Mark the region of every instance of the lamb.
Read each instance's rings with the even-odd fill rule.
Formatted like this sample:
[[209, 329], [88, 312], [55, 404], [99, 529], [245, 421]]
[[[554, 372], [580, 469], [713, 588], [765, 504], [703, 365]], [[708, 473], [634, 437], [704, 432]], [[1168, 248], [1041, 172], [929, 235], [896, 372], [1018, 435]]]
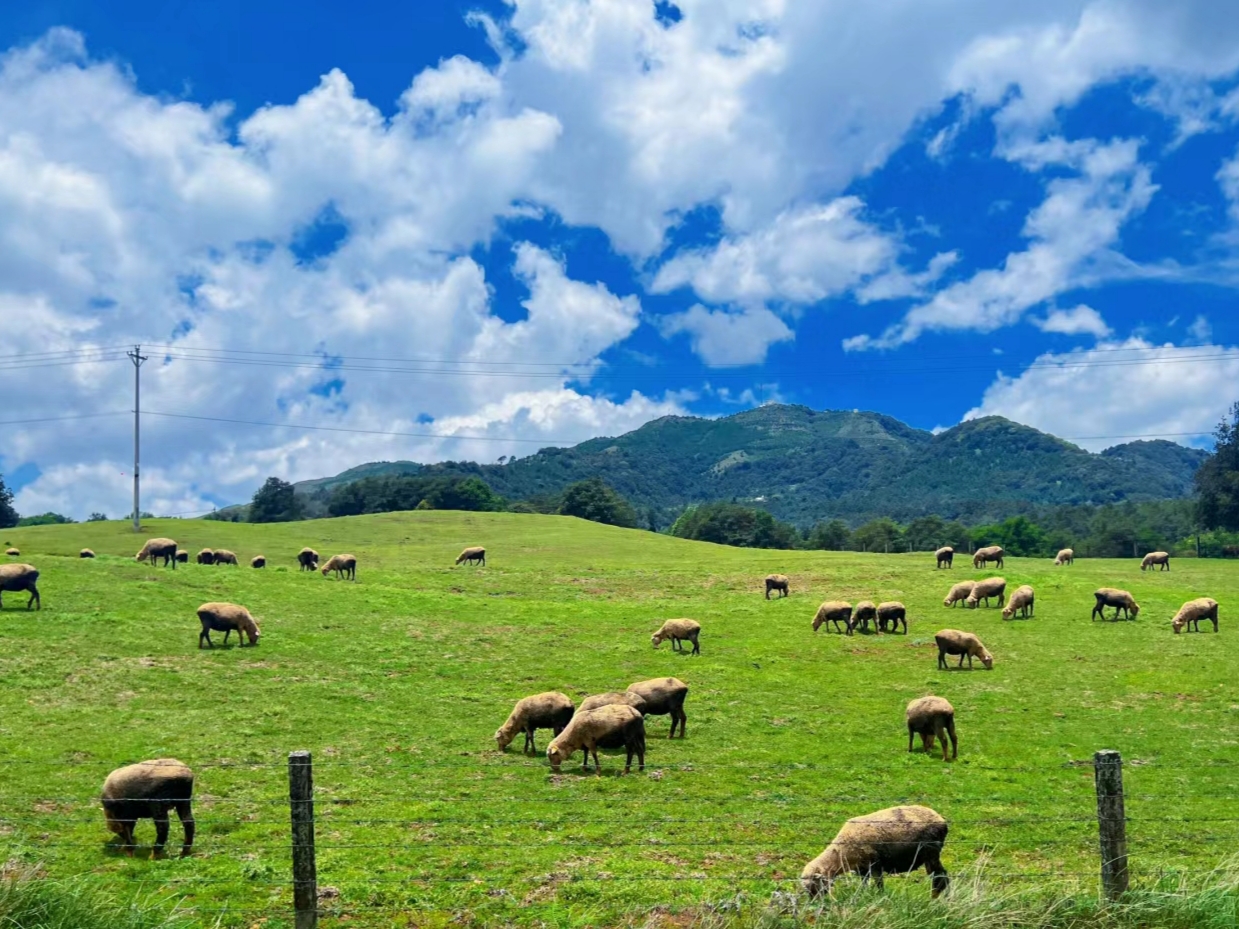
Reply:
[[353, 554], [338, 554], [331, 557], [320, 570], [323, 576], [327, 576], [330, 572], [335, 571], [339, 580], [346, 576], [355, 581], [355, 576], [357, 560]]
[[977, 550], [973, 559], [974, 568], [983, 568], [991, 562], [996, 562], [998, 569], [1004, 567], [1004, 560], [1005, 554], [1003, 548], [999, 546], [992, 546], [983, 548]]
[[972, 592], [966, 600], [966, 606], [971, 609], [977, 608], [981, 600], [985, 600], [987, 608], [991, 597], [997, 597], [999, 607], [1003, 607], [1005, 603], [1005, 595], [1006, 579], [999, 577], [995, 577], [978, 582], [974, 587]]
[[[853, 628], [851, 604], [843, 601], [827, 601], [820, 605], [813, 621], [813, 628], [815, 632], [824, 624], [833, 622], [837, 632], [844, 632], [851, 636]], [[843, 629], [838, 628], [842, 622]]]
[[11, 547], [6, 550], [6, 555], [9, 557], [20, 557], [20, 552], [17, 548]]
[[566, 695], [558, 692], [545, 692], [518, 700], [506, 721], [494, 734], [499, 751], [505, 751], [518, 732], [525, 732], [524, 752], [536, 752], [535, 729], [552, 729], [555, 736], [560, 735], [573, 717], [575, 710], [573, 703]]
[[1029, 618], [1035, 614], [1035, 591], [1030, 585], [1023, 585], [1014, 592], [1009, 599], [1005, 608], [1002, 613], [1003, 620], [1013, 619], [1018, 610], [1022, 618]]
[[306, 546], [298, 553], [297, 558], [299, 565], [299, 571], [316, 571], [319, 557], [318, 552]]
[[934, 635], [939, 650], [938, 665], [940, 669], [947, 670], [946, 655], [959, 656], [958, 668], [962, 668], [964, 657], [968, 658], [970, 670], [973, 666], [973, 657], [979, 659], [987, 670], [992, 670], [994, 659], [975, 634], [945, 628]]
[[630, 692], [609, 692], [602, 694], [590, 696], [581, 702], [578, 711], [587, 711], [610, 705], [627, 705], [645, 714], [645, 700], [637, 694]]
[[644, 770], [645, 732], [642, 714], [630, 706], [612, 705], [585, 712], [576, 713], [563, 731], [548, 746], [546, 753], [553, 771], [559, 773], [561, 764], [580, 748], [585, 752], [583, 769], [588, 770], [589, 753], [593, 752], [597, 776], [601, 776], [598, 748], [617, 748], [623, 746], [626, 750], [625, 774], [630, 773], [633, 754], [639, 758], [639, 770]]
[[214, 550], [214, 557], [213, 564], [220, 565], [226, 564], [235, 566], [238, 565], [238, 559], [235, 553], [229, 550], [221, 549]]
[[935, 899], [947, 889], [950, 880], [940, 858], [948, 831], [948, 823], [932, 809], [915, 805], [888, 808], [868, 815], [848, 820], [828, 847], [802, 870], [801, 885], [812, 898], [830, 892], [835, 880], [846, 873], [856, 873], [865, 881], [872, 878], [881, 889], [885, 873], [908, 873], [923, 867], [931, 877], [932, 895]]
[[94, 551], [88, 548], [86, 548], [81, 550], [79, 554], [79, 558], [84, 559], [92, 559], [96, 557]]
[[948, 545], [937, 550], [935, 554], [938, 569], [946, 568], [950, 570], [953, 566], [954, 549]]
[[1211, 598], [1198, 598], [1184, 604], [1172, 620], [1172, 627], [1175, 634], [1179, 634], [1184, 627], [1199, 632], [1199, 621], [1205, 619], [1212, 622], [1216, 634], [1220, 623], [1218, 618], [1219, 606], [1217, 601]]
[[1170, 555], [1165, 552], [1153, 552], [1146, 555], [1142, 561], [1141, 566], [1142, 572], [1149, 569], [1160, 566], [1160, 570], [1166, 571], [1170, 571]]
[[199, 649], [206, 642], [207, 647], [214, 647], [209, 635], [210, 631], [225, 631], [225, 646], [231, 631], [236, 630], [238, 634], [238, 639], [243, 648], [242, 634], [248, 637], [251, 646], [257, 646], [260, 635], [259, 628], [247, 609], [235, 604], [219, 602], [209, 602], [201, 605], [196, 611], [201, 623], [201, 630], [199, 640]]
[[668, 738], [674, 738], [677, 721], [680, 727], [682, 739], [686, 734], [686, 715], [683, 708], [688, 694], [688, 686], [677, 678], [669, 677], [636, 682], [629, 686], [628, 693], [638, 696], [644, 705], [634, 707], [644, 715], [671, 715], [671, 730]]
[[30, 595], [27, 606], [28, 611], [33, 604], [41, 611], [41, 597], [37, 588], [37, 582], [40, 572], [31, 565], [19, 563], [0, 564], [0, 608], [2, 608], [2, 592], [15, 592], [28, 591]]
[[973, 592], [976, 586], [976, 582], [970, 581], [965, 581], [954, 585], [951, 589], [943, 602], [945, 607], [953, 607], [955, 603], [964, 602]]
[[256, 569], [265, 568], [266, 564], [265, 556], [259, 555], [252, 558], [250, 564], [251, 567]]
[[778, 574], [770, 574], [765, 579], [765, 596], [768, 601], [772, 590], [779, 591], [782, 598], [788, 596], [790, 583], [789, 579], [786, 575]]
[[484, 547], [466, 547], [456, 559], [455, 564], [459, 565], [463, 562], [469, 564], [479, 564], [484, 567], [486, 563], [485, 558], [486, 552]]
[[169, 810], [175, 809], [185, 834], [180, 857], [186, 857], [191, 853], [195, 831], [191, 805], [194, 782], [193, 771], [176, 759], [167, 758], [147, 761], [117, 769], [110, 773], [103, 786], [101, 800], [108, 828], [121, 838], [122, 850], [132, 858], [134, 851], [134, 832], [137, 820], [149, 818], [155, 822], [156, 834], [153, 856], [162, 854], [167, 842], [169, 829]]
[[853, 629], [859, 627], [867, 632], [869, 622], [873, 620], [876, 630], [877, 620], [877, 605], [870, 601], [865, 600], [858, 603], [853, 613], [852, 623]]
[[1060, 551], [1056, 557], [1054, 563], [1055, 566], [1074, 565], [1074, 551], [1069, 548]]
[[196, 555], [196, 560], [199, 565], [212, 565], [214, 562], [215, 554], [213, 550], [209, 549], [203, 549]]
[[664, 622], [660, 629], [652, 635], [651, 640], [654, 647], [658, 647], [661, 642], [667, 639], [671, 639], [673, 651], [683, 651], [682, 641], [690, 641], [693, 646], [691, 654], [700, 654], [699, 639], [701, 628], [699, 623], [691, 619], [671, 619]]
[[950, 702], [943, 698], [935, 696], [926, 696], [909, 702], [906, 711], [906, 720], [908, 732], [908, 753], [913, 751], [914, 735], [920, 734], [925, 753], [933, 751], [935, 736], [941, 744], [943, 761], [948, 760], [947, 751], [947, 740], [949, 736], [951, 747], [951, 759], [957, 758], [957, 742], [954, 717], [955, 712]]
[[188, 563], [188, 551], [184, 550], [178, 549], [176, 553], [176, 562], [183, 564]]
[[891, 632], [897, 632], [901, 622], [904, 633], [907, 634], [906, 607], [901, 602], [893, 601], [879, 604], [877, 608], [877, 624], [878, 630], [884, 632], [889, 625]]
[[157, 558], [163, 558], [165, 567], [170, 563], [175, 571], [176, 563], [175, 557], [178, 549], [176, 542], [166, 538], [155, 538], [147, 541], [135, 557], [136, 562], [145, 562], [148, 558], [153, 566]]
[[1091, 619], [1105, 619], [1103, 607], [1115, 607], [1114, 621], [1118, 619], [1121, 611], [1129, 620], [1138, 617], [1140, 607], [1129, 592], [1111, 588], [1100, 588], [1094, 594], [1096, 602], [1091, 615]]

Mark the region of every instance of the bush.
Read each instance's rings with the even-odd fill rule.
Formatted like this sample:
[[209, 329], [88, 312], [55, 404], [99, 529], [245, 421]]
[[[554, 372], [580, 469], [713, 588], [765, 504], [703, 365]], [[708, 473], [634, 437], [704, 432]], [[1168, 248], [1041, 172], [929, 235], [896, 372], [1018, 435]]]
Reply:
[[688, 509], [677, 519], [671, 530], [672, 535], [683, 538], [749, 548], [790, 549], [796, 546], [797, 534], [793, 527], [776, 521], [768, 512], [729, 503], [711, 503]]
[[595, 477], [571, 485], [565, 489], [559, 509], [560, 515], [574, 516], [596, 522], [627, 528], [636, 528], [637, 518], [634, 508], [613, 489], [599, 478]]
[[268, 478], [262, 487], [254, 494], [249, 507], [248, 521], [254, 523], [269, 523], [295, 521], [302, 518], [303, 510], [292, 484], [273, 476]]

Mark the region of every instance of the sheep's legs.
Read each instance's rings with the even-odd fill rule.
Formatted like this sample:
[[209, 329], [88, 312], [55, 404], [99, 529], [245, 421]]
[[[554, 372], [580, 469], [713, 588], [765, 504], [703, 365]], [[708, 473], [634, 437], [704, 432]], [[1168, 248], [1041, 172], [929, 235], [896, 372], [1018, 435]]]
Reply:
[[188, 800], [175, 802], [175, 808], [183, 829], [184, 835], [181, 857], [188, 857], [191, 852], [195, 835], [195, 822], [193, 818], [191, 805]]
[[[956, 760], [958, 746], [954, 720], [947, 723], [945, 728], [951, 742], [951, 758]], [[942, 740], [943, 748], [943, 759], [946, 760], [946, 741], [944, 737]]]
[[691, 640], [693, 644], [692, 654], [700, 654], [700, 650], [699, 643], [698, 639], [695, 637]]
[[167, 842], [169, 830], [169, 812], [167, 807], [159, 806], [153, 812], [153, 818], [156, 829], [156, 840], [152, 850], [152, 859], [161, 856], [164, 852]]
[[909, 753], [913, 752], [914, 748], [914, 735], [915, 735], [913, 727], [909, 725], [908, 730], [908, 751]]

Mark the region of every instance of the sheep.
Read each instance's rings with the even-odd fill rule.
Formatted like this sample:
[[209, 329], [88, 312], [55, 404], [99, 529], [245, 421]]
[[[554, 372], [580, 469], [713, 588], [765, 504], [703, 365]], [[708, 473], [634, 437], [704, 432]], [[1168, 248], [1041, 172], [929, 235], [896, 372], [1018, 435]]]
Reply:
[[165, 538], [155, 538], [147, 541], [135, 557], [136, 562], [145, 562], [148, 558], [153, 566], [157, 558], [163, 558], [165, 568], [170, 563], [175, 571], [176, 564], [175, 558], [178, 548], [175, 541]]
[[802, 870], [801, 886], [814, 899], [824, 892], [830, 894], [834, 881], [844, 874], [856, 872], [866, 883], [871, 877], [880, 889], [885, 873], [909, 873], [924, 866], [931, 879], [931, 896], [936, 899], [948, 888], [949, 878], [940, 858], [948, 831], [948, 823], [932, 809], [915, 805], [888, 808], [865, 816], [849, 819], [829, 846]]
[[19, 563], [0, 564], [0, 608], [3, 608], [2, 597], [3, 592], [15, 592], [28, 591], [30, 595], [27, 606], [28, 611], [33, 604], [41, 611], [41, 597], [37, 588], [37, 582], [40, 572], [31, 565]]
[[330, 572], [335, 571], [339, 580], [346, 576], [355, 581], [355, 576], [357, 560], [353, 554], [338, 554], [331, 557], [320, 569], [323, 576], [327, 576]]
[[867, 632], [869, 622], [873, 620], [876, 630], [877, 620], [877, 605], [870, 601], [866, 600], [858, 603], [853, 613], [852, 622], [853, 629], [859, 627]]
[[628, 692], [640, 698], [644, 705], [634, 707], [644, 715], [671, 715], [671, 730], [668, 738], [674, 738], [677, 721], [680, 727], [682, 739], [686, 734], [686, 715], [683, 708], [688, 694], [688, 686], [677, 678], [669, 677], [636, 682], [628, 686]]
[[1219, 605], [1217, 601], [1211, 598], [1198, 598], [1184, 604], [1172, 620], [1172, 627], [1175, 634], [1179, 634], [1184, 627], [1199, 632], [1199, 620], [1204, 619], [1212, 622], [1216, 634], [1219, 630]]
[[1054, 563], [1055, 566], [1074, 565], [1074, 553], [1073, 549], [1068, 548], [1060, 551], [1056, 557]]
[[1006, 579], [999, 577], [993, 577], [977, 583], [965, 602], [967, 607], [971, 609], [977, 608], [981, 600], [985, 600], [987, 608], [991, 597], [997, 597], [999, 608], [1005, 606], [1005, 595]]
[[587, 711], [610, 705], [627, 705], [645, 714], [645, 700], [637, 694], [630, 692], [610, 692], [602, 694], [590, 696], [584, 699], [579, 706], [578, 711]]
[[214, 550], [214, 558], [213, 563], [216, 565], [238, 565], [238, 559], [235, 553], [229, 550], [221, 549]]
[[778, 574], [770, 574], [765, 579], [765, 597], [769, 601], [771, 592], [775, 590], [780, 592], [780, 597], [784, 597], [788, 596], [790, 583], [789, 579], [786, 575]]
[[196, 562], [200, 565], [211, 565], [214, 563], [215, 555], [214, 551], [211, 549], [203, 549], [196, 555]]
[[161, 855], [167, 843], [169, 828], [169, 810], [175, 809], [185, 834], [180, 857], [186, 857], [191, 853], [195, 831], [191, 805], [195, 774], [185, 765], [176, 759], [166, 758], [146, 761], [117, 769], [109, 774], [103, 786], [101, 800], [108, 829], [119, 836], [124, 853], [131, 857], [134, 852], [134, 832], [137, 820], [149, 818], [155, 822], [156, 838], [152, 856]]
[[1141, 564], [1141, 568], [1142, 572], [1149, 569], [1160, 566], [1160, 570], [1165, 571], [1170, 571], [1170, 555], [1165, 552], [1151, 552], [1144, 557]]
[[1094, 594], [1096, 602], [1091, 615], [1091, 619], [1105, 619], [1103, 608], [1107, 606], [1115, 608], [1114, 620], [1117, 620], [1121, 611], [1128, 619], [1134, 619], [1138, 616], [1140, 608], [1130, 593], [1126, 591], [1110, 588], [1100, 588]]
[[950, 546], [944, 546], [936, 551], [935, 555], [938, 569], [946, 568], [950, 570], [953, 566], [954, 549]]
[[1023, 585], [1012, 594], [1002, 612], [1003, 620], [1013, 619], [1018, 610], [1022, 618], [1031, 618], [1035, 612], [1035, 591], [1030, 585]]
[[456, 559], [455, 564], [459, 565], [463, 562], [467, 564], [479, 564], [484, 567], [486, 563], [485, 557], [486, 551], [484, 547], [477, 546], [465, 548]]
[[84, 559], [92, 559], [96, 557], [94, 551], [88, 548], [84, 548], [79, 553], [79, 558]]
[[925, 753], [933, 751], [935, 736], [941, 744], [943, 761], [948, 760], [947, 751], [948, 736], [951, 744], [951, 759], [957, 758], [957, 740], [955, 726], [955, 712], [950, 702], [943, 698], [935, 696], [926, 696], [909, 702], [906, 711], [906, 721], [908, 732], [908, 752], [912, 753], [914, 744], [914, 735], [920, 734]]
[[975, 552], [973, 560], [974, 568], [983, 568], [991, 562], [996, 562], [998, 569], [1004, 568], [1004, 563], [1005, 553], [1002, 547], [998, 546], [991, 546], [979, 549]]
[[560, 735], [573, 717], [575, 710], [573, 703], [566, 695], [558, 692], [545, 692], [518, 700], [505, 723], [494, 734], [499, 751], [505, 751], [518, 732], [525, 732], [524, 752], [536, 752], [535, 729], [552, 729], [555, 736]]
[[317, 570], [319, 556], [318, 552], [306, 546], [298, 553], [297, 558], [299, 565], [299, 571], [313, 571]]
[[178, 549], [175, 557], [177, 563], [183, 564], [188, 563], [189, 552], [185, 550]]
[[965, 581], [954, 585], [943, 600], [944, 607], [952, 607], [957, 603], [966, 601], [968, 597], [972, 594], [976, 586], [976, 582], [970, 581]]
[[[813, 628], [815, 632], [824, 624], [833, 622], [837, 631], [851, 636], [853, 628], [851, 604], [843, 601], [827, 601], [820, 605], [813, 621]], [[842, 622], [843, 629], [838, 628]]]
[[11, 547], [6, 550], [6, 555], [9, 557], [20, 557], [20, 552], [16, 547]]
[[974, 634], [945, 628], [934, 635], [939, 650], [938, 665], [940, 669], [947, 670], [946, 655], [959, 656], [958, 668], [962, 668], [964, 657], [968, 658], [970, 670], [973, 666], [973, 657], [978, 658], [987, 670], [992, 670], [994, 658]]
[[877, 608], [877, 627], [880, 632], [885, 632], [889, 624], [890, 632], [897, 632], [901, 622], [904, 633], [907, 634], [906, 607], [901, 602], [893, 601], [880, 603]]
[[256, 569], [265, 568], [266, 564], [265, 556], [257, 555], [252, 558], [250, 564], [251, 567]]
[[202, 649], [204, 640], [208, 647], [214, 647], [209, 635], [210, 631], [225, 631], [225, 646], [231, 631], [236, 630], [241, 647], [245, 647], [242, 634], [248, 637], [251, 646], [258, 646], [260, 629], [247, 609], [235, 604], [219, 602], [209, 602], [201, 605], [196, 611], [201, 623], [201, 629], [198, 648]]
[[682, 641], [690, 641], [693, 646], [691, 654], [700, 654], [699, 639], [701, 628], [699, 623], [691, 619], [671, 619], [664, 622], [660, 629], [651, 636], [652, 645], [657, 648], [661, 642], [667, 639], [671, 639], [673, 651], [683, 651]]
[[597, 748], [617, 748], [623, 746], [626, 750], [625, 774], [630, 773], [633, 754], [638, 756], [640, 770], [644, 770], [645, 732], [642, 714], [630, 706], [611, 705], [584, 712], [576, 713], [566, 727], [548, 746], [546, 753], [553, 771], [559, 773], [561, 765], [578, 749], [583, 749], [585, 754], [583, 769], [588, 770], [589, 753], [593, 751], [596, 774], [602, 776]]

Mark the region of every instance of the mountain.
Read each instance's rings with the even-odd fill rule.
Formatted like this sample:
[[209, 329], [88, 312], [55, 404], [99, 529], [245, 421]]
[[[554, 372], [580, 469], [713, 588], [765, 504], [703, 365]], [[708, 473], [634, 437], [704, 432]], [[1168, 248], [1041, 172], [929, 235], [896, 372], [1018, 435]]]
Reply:
[[853, 522], [884, 515], [904, 520], [931, 513], [973, 522], [1001, 518], [1039, 506], [1082, 505], [1180, 498], [1191, 493], [1193, 474], [1208, 453], [1163, 441], [1136, 441], [1094, 454], [1055, 437], [996, 416], [972, 420], [936, 434], [911, 427], [891, 417], [872, 412], [816, 411], [803, 406], [769, 405], [717, 419], [677, 416], [660, 418], [620, 437], [594, 439], [570, 448], [547, 448], [499, 466], [452, 462], [425, 466], [410, 462], [370, 463], [335, 476], [297, 485], [312, 513], [324, 511], [331, 488], [367, 476], [386, 474], [474, 475], [510, 500], [555, 494], [574, 481], [599, 475], [638, 507], [653, 509], [666, 519], [690, 503], [728, 499], [763, 506], [779, 518], [803, 525], [834, 516]]

